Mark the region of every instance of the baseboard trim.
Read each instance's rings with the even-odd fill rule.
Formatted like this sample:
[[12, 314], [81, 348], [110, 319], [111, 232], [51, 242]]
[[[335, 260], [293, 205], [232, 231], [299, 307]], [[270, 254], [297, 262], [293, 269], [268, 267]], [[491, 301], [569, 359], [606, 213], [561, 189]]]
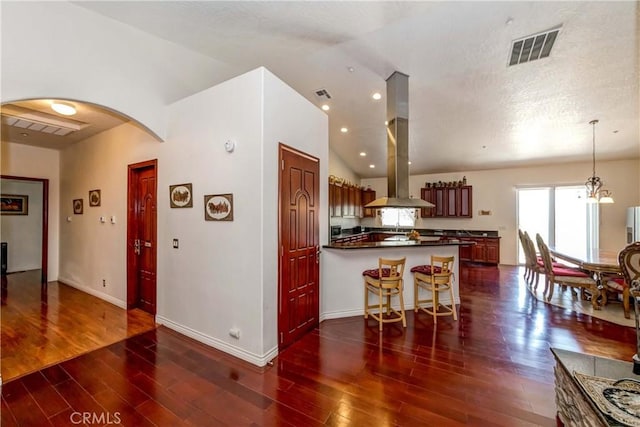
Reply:
[[58, 278], [58, 282], [77, 289], [81, 291], [106, 301], [119, 307], [126, 310], [127, 309], [126, 302], [112, 296], [89, 287], [84, 286], [74, 282], [71, 280], [63, 278]]
[[[336, 319], [358, 316], [364, 316], [364, 309], [353, 309], [351, 310], [345, 310], [339, 311], [325, 312], [320, 315], [320, 322], [325, 320]], [[414, 304], [405, 304], [405, 311], [410, 311], [414, 309]], [[440, 302], [445, 305], [449, 305], [451, 300], [443, 297]], [[455, 299], [457, 305], [460, 306], [460, 300], [457, 296]], [[395, 309], [399, 309], [399, 305], [392, 305]], [[429, 304], [425, 305], [429, 307]]]
[[204, 334], [189, 327], [180, 324], [162, 316], [156, 315], [156, 322], [184, 335], [238, 358], [260, 367], [267, 365], [270, 361], [278, 355], [278, 350], [277, 346], [273, 348], [263, 355], [259, 355], [229, 344], [214, 337]]

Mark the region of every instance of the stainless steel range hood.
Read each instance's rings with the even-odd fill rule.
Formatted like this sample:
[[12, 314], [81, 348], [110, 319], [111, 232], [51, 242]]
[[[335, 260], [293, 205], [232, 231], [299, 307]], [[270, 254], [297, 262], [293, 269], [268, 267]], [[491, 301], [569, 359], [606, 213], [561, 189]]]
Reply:
[[395, 71], [387, 80], [387, 175], [388, 197], [379, 198], [369, 203], [364, 207], [371, 208], [391, 207], [398, 208], [417, 208], [434, 207], [433, 204], [418, 198], [411, 198], [409, 194], [408, 133], [409, 104], [408, 95], [408, 75]]

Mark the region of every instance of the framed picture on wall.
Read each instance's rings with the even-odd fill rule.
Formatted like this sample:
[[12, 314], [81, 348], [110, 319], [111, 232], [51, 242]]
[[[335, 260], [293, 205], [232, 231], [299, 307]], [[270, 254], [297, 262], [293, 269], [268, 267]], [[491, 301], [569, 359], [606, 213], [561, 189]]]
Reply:
[[94, 190], [90, 190], [89, 193], [89, 206], [94, 207], [100, 206], [101, 204], [101, 191], [98, 189]]
[[28, 195], [20, 195], [0, 194], [0, 214], [5, 215], [28, 215]]
[[220, 194], [218, 195], [204, 195], [205, 221], [233, 221], [233, 194]]
[[73, 213], [76, 214], [83, 214], [83, 199], [74, 199], [73, 202]]
[[185, 184], [171, 185], [169, 189], [170, 193], [170, 208], [189, 208], [193, 207], [192, 189], [192, 185], [190, 182]]

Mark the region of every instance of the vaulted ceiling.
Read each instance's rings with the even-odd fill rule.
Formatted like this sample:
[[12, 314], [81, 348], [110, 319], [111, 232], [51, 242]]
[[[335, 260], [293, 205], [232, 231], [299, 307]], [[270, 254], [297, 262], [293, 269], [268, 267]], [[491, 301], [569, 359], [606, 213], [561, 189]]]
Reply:
[[[596, 129], [597, 159], [637, 158], [640, 152], [638, 35], [638, 2], [336, 2], [207, 2], [128, 1], [124, 2], [74, 2], [77, 5], [228, 64], [239, 73], [264, 65], [317, 106], [329, 105], [330, 146], [360, 177], [386, 175], [385, 80], [395, 70], [409, 75], [410, 157], [412, 174], [496, 168], [592, 159], [592, 119], [600, 119]], [[513, 42], [554, 28], [560, 29], [549, 56], [510, 66]], [[380, 101], [371, 99], [374, 92], [382, 93]], [[323, 88], [331, 97], [316, 95]]]

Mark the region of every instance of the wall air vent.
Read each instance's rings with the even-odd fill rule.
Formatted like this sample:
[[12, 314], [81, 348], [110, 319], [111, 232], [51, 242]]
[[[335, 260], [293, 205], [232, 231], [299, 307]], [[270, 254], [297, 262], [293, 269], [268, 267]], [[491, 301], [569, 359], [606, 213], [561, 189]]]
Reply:
[[314, 91], [315, 96], [320, 100], [327, 100], [331, 99], [331, 96], [326, 89], [319, 89]]
[[557, 27], [550, 30], [513, 41], [510, 56], [509, 66], [528, 62], [549, 56], [552, 48], [561, 28]]
[[6, 108], [2, 113], [2, 123], [11, 126], [23, 129], [51, 134], [61, 136], [65, 136], [71, 133], [85, 128], [89, 124], [73, 120], [64, 119], [51, 115], [39, 112], [23, 113], [15, 114], [6, 111]]

